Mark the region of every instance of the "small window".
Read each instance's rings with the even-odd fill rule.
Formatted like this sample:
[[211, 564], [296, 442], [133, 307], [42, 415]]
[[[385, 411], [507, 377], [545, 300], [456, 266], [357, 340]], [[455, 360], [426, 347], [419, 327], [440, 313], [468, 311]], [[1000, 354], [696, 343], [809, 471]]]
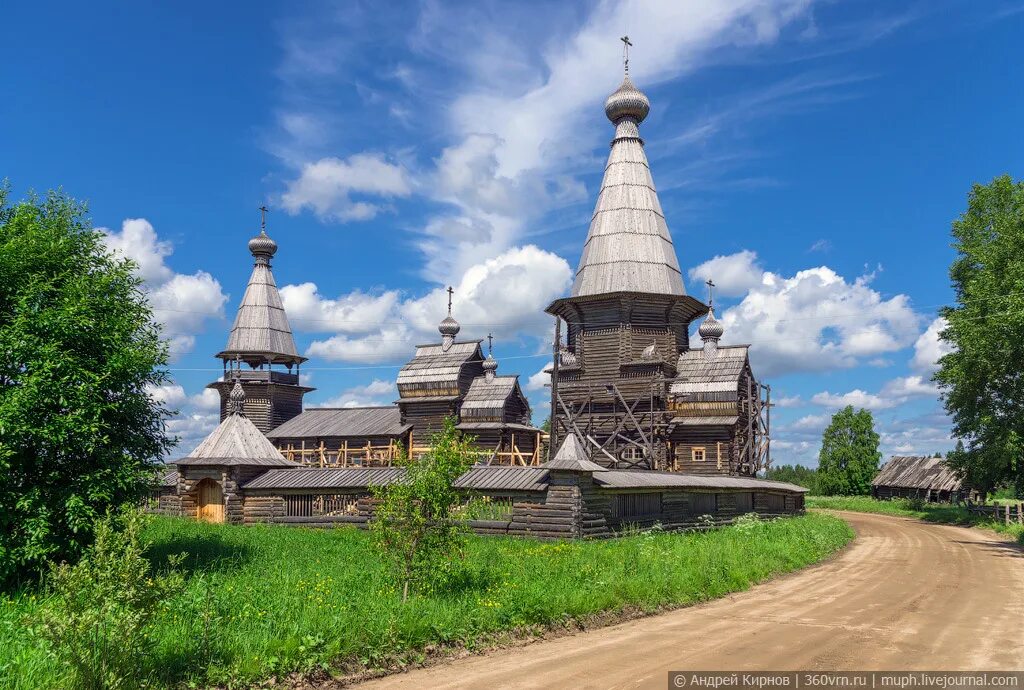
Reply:
[[691, 452], [692, 461], [697, 462], [701, 462], [705, 461], [706, 457], [706, 451], [704, 447], [694, 447]]

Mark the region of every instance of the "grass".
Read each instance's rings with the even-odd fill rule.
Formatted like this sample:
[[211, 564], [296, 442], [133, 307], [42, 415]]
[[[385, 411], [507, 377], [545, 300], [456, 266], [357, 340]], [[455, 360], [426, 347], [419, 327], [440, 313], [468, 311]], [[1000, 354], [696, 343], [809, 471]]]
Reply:
[[[285, 673], [329, 668], [337, 673], [414, 661], [441, 647], [484, 647], [504, 630], [524, 637], [558, 626], [582, 625], [595, 615], [657, 610], [715, 598], [826, 558], [851, 540], [854, 532], [841, 520], [822, 513], [694, 533], [647, 533], [613, 540], [582, 542], [545, 542], [504, 538], [472, 538], [467, 559], [467, 576], [458, 591], [420, 595], [403, 606], [365, 532], [349, 529], [322, 531], [281, 527], [214, 526], [177, 518], [157, 518], [150, 529], [153, 562], [164, 563], [168, 554], [186, 552], [187, 589], [154, 624], [158, 652], [151, 662], [149, 685], [164, 686], [249, 683]], [[35, 592], [0, 599], [0, 688], [62, 688], [67, 680], [31, 627], [32, 617], [47, 600]]]
[[807, 496], [806, 501], [807, 508], [816, 508], [887, 514], [918, 518], [929, 522], [986, 528], [1009, 536], [1024, 546], [1024, 525], [1016, 524], [1007, 525], [1002, 521], [970, 513], [964, 507], [938, 503], [916, 502], [908, 499], [878, 500], [865, 496]]

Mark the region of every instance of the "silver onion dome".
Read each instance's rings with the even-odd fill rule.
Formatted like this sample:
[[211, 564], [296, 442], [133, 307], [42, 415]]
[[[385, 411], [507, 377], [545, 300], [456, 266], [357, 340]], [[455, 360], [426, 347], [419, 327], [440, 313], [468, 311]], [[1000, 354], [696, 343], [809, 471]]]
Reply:
[[460, 325], [449, 313], [440, 323], [438, 329], [442, 336], [448, 336], [453, 338], [458, 334], [461, 329]]
[[724, 332], [724, 328], [721, 322], [716, 319], [714, 314], [713, 307], [709, 307], [708, 315], [699, 328], [698, 333], [701, 338], [705, 340], [717, 340], [721, 338]]
[[254, 257], [264, 257], [269, 259], [274, 256], [278, 248], [277, 243], [268, 236], [264, 230], [261, 230], [260, 234], [249, 240], [248, 244], [248, 248]]
[[229, 414], [243, 414], [244, 408], [245, 392], [239, 381], [236, 379], [232, 388], [229, 394], [228, 409]]
[[498, 367], [498, 363], [496, 359], [490, 354], [486, 357], [482, 363], [482, 366], [485, 372], [492, 372], [496, 371]]
[[623, 118], [632, 117], [638, 124], [643, 121], [650, 111], [650, 102], [646, 95], [635, 86], [627, 75], [617, 90], [610, 95], [605, 103], [605, 114], [612, 123], [616, 123]]

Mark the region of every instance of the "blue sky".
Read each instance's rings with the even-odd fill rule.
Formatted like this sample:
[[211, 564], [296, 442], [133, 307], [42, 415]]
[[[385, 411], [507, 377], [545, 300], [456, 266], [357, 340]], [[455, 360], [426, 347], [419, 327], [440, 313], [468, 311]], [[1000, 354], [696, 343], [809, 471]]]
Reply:
[[155, 393], [182, 412], [172, 425], [185, 451], [216, 423], [214, 400], [202, 387], [220, 372], [216, 361], [252, 265], [244, 243], [259, 229], [258, 205], [270, 203], [269, 231], [281, 247], [273, 265], [300, 347], [308, 356], [309, 404], [379, 404], [396, 398], [391, 382], [415, 343], [433, 340], [445, 307], [443, 287], [452, 283], [463, 337], [494, 335], [502, 373], [520, 372], [539, 421], [547, 415], [542, 377], [551, 324], [542, 307], [567, 290], [583, 244], [612, 129], [600, 105], [621, 79], [621, 34], [632, 36], [631, 74], [653, 103], [642, 134], [689, 289], [701, 297], [704, 276], [715, 276], [726, 343], [751, 342], [755, 372], [774, 386], [774, 461], [815, 464], [820, 432], [834, 408], [848, 402], [874, 409], [885, 453], [940, 452], [950, 447], [949, 427], [929, 378], [938, 353], [936, 309], [948, 301], [949, 224], [963, 210], [971, 183], [1018, 171], [1024, 154], [1020, 52], [1024, 7], [1022, 2], [816, 2], [812, 0], [724, 0], [714, 2], [638, 1], [592, 3], [106, 3], [8, 6], [0, 33], [0, 171], [17, 195], [58, 186], [88, 203], [95, 226], [108, 228], [111, 245], [136, 259], [172, 345], [174, 384]]

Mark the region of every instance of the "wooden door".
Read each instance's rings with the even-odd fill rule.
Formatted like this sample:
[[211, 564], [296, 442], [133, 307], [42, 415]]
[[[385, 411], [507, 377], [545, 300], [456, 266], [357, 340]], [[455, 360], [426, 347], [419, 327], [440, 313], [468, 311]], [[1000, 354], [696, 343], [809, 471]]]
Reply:
[[207, 478], [199, 482], [197, 489], [198, 495], [198, 501], [197, 518], [204, 521], [221, 524], [224, 520], [224, 497], [221, 485], [211, 479]]

